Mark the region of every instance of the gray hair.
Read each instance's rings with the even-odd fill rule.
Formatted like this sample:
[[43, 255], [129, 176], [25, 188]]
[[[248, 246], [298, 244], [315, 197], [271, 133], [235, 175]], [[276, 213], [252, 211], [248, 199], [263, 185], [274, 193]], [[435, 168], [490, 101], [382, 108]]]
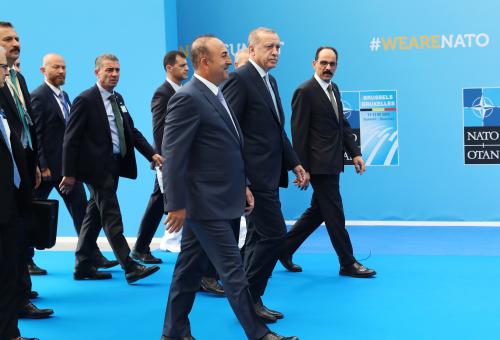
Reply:
[[235, 60], [234, 61], [235, 63], [239, 63], [240, 62], [241, 54], [246, 53], [248, 54], [249, 52], [248, 48], [244, 48], [239, 50], [238, 50], [235, 56]]
[[96, 69], [100, 69], [103, 65], [103, 62], [106, 61], [110, 61], [119, 62], [119, 60], [115, 55], [107, 53], [106, 53], [98, 56], [95, 60], [95, 67]]
[[248, 45], [252, 45], [255, 46], [259, 41], [259, 33], [270, 33], [277, 34], [275, 31], [269, 28], [263, 27], [259, 27], [251, 31], [248, 37]]

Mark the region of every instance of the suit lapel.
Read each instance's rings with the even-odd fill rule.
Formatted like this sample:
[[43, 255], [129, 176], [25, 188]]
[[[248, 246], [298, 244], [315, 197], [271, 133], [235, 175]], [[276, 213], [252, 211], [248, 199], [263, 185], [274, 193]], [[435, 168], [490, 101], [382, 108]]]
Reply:
[[97, 85], [94, 85], [93, 90], [93, 94], [95, 98], [96, 105], [98, 110], [97, 114], [101, 120], [102, 122], [102, 126], [105, 126], [109, 136], [111, 142], [112, 142], [111, 135], [111, 129], [109, 123], [109, 122], [102, 97], [99, 89]]
[[66, 123], [57, 98], [56, 100], [55, 95], [52, 89], [45, 83], [44, 84], [44, 89], [46, 93], [46, 96], [48, 96], [49, 100], [52, 104], [52, 106], [56, 112], [57, 114], [64, 124]]
[[4, 98], [7, 104], [10, 108], [11, 109], [5, 111], [8, 116], [10, 116], [11, 122], [13, 118], [17, 123], [22, 125], [22, 123], [18, 110], [11, 93], [7, 85], [5, 85], [1, 90]]
[[[194, 77], [193, 80], [198, 88], [204, 95], [211, 104], [215, 109], [216, 111], [221, 117], [226, 124], [228, 129], [231, 131], [232, 136], [236, 139], [239, 144], [241, 141], [236, 132], [235, 128], [236, 122], [235, 118], [233, 114], [231, 114], [233, 119], [235, 122], [234, 126], [231, 121], [226, 110], [222, 104], [209, 88], [200, 81]], [[238, 132], [241, 137], [241, 133], [239, 130]]]
[[[278, 117], [278, 113], [275, 108], [271, 95], [263, 79], [260, 75], [257, 69], [249, 62], [247, 64], [250, 71], [250, 74], [253, 78], [252, 84], [253, 84], [264, 99], [266, 103], [272, 112], [273, 116], [277, 124], [281, 126]], [[273, 89], [278, 105], [278, 97], [274, 88]], [[272, 83], [271, 79], [270, 81], [271, 85]]]
[[[333, 119], [334, 122], [338, 124], [338, 123], [334, 109], [332, 104], [325, 92], [321, 86], [315, 78], [313, 77], [311, 80], [312, 87], [314, 88], [320, 98], [321, 103]], [[338, 100], [337, 97], [336, 100]], [[340, 115], [340, 110], [339, 113]]]

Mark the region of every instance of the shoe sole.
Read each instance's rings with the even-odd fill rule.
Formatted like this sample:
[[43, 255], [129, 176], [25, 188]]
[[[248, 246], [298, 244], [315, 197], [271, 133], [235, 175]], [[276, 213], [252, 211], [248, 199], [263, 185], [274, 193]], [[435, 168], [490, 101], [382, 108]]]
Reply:
[[139, 257], [135, 255], [131, 255], [132, 259], [133, 259], [140, 262], [144, 264], [161, 264], [163, 263], [162, 259], [157, 258], [156, 260], [143, 260]]
[[339, 272], [339, 275], [343, 276], [347, 276], [357, 278], [373, 278], [376, 274], [376, 272], [368, 274], [363, 275], [357, 274], [347, 273], [343, 272]]
[[18, 318], [21, 319], [41, 319], [48, 318], [54, 313], [49, 313], [51, 314], [37, 315], [39, 316], [23, 315], [18, 315]]
[[42, 276], [47, 275], [47, 272], [29, 272], [30, 275], [37, 276]]
[[105, 280], [113, 278], [111, 277], [113, 276], [97, 277], [91, 277], [79, 275], [75, 275], [75, 273], [73, 276], [74, 280], [80, 281], [87, 280], [95, 281], [100, 280]]
[[218, 292], [208, 289], [204, 287], [200, 287], [200, 291], [206, 293], [214, 295], [220, 297], [224, 297], [226, 296], [225, 292]]
[[117, 261], [116, 263], [112, 263], [107, 265], [97, 265], [96, 268], [107, 269], [114, 267], [120, 264]]
[[143, 272], [144, 273], [140, 275], [131, 279], [126, 279], [129, 284], [133, 283], [137, 281], [147, 277], [157, 272], [160, 268], [158, 267], [150, 267], [151, 269], [147, 271]]

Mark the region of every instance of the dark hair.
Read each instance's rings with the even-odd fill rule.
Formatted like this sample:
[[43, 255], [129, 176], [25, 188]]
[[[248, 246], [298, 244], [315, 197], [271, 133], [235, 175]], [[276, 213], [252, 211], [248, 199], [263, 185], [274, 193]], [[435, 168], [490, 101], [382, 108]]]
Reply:
[[193, 67], [196, 69], [198, 68], [200, 59], [204, 57], [208, 57], [209, 53], [206, 43], [209, 39], [216, 38], [216, 36], [211, 34], [205, 34], [207, 35], [202, 35], [194, 39], [191, 46], [191, 54], [190, 54]]
[[168, 65], [172, 66], [174, 65], [176, 61], [176, 57], [178, 56], [184, 59], [186, 59], [186, 57], [184, 53], [180, 51], [176, 50], [174, 50], [166, 53], [163, 59], [163, 65], [165, 70], [167, 66]]
[[333, 47], [329, 46], [320, 46], [316, 51], [315, 58], [316, 62], [318, 60], [319, 54], [323, 49], [328, 49], [332, 50], [335, 54], [337, 58], [337, 62], [338, 60], [338, 54], [337, 50]]
[[5, 27], [14, 28], [12, 24], [13, 23], [8, 22], [0, 21], [0, 27]]

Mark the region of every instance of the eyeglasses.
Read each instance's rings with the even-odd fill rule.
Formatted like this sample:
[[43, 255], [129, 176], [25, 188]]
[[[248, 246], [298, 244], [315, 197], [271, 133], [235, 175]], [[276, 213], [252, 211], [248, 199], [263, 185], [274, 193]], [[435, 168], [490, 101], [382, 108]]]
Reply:
[[338, 63], [337, 65], [337, 62], [331, 62], [323, 61], [319, 61], [319, 63], [321, 66], [325, 66], [329, 65], [331, 67], [337, 67]]

